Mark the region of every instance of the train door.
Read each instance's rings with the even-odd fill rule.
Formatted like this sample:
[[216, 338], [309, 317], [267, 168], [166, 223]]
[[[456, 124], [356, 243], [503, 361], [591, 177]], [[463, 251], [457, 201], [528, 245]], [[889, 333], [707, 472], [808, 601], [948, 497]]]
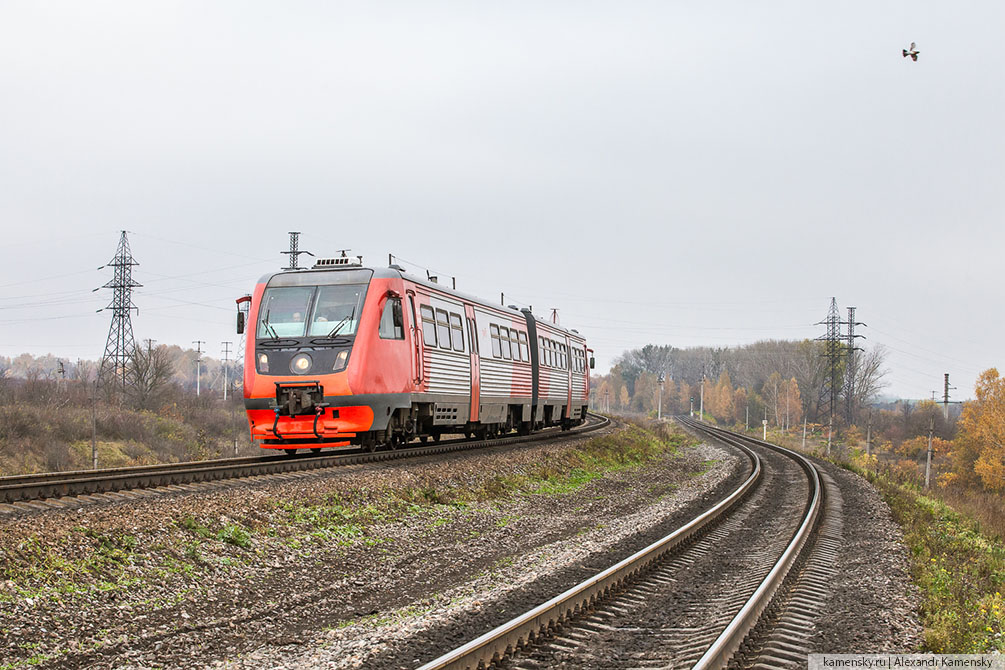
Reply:
[[476, 317], [473, 306], [465, 303], [464, 307], [469, 343], [469, 349], [471, 372], [471, 385], [470, 410], [469, 421], [474, 422], [479, 420], [480, 398], [480, 370], [479, 349]]
[[421, 327], [418, 321], [415, 303], [415, 292], [410, 289], [406, 291], [408, 298], [411, 319], [410, 328], [413, 350], [411, 358], [412, 378], [417, 391], [419, 391], [423, 378], [423, 369], [421, 336]]

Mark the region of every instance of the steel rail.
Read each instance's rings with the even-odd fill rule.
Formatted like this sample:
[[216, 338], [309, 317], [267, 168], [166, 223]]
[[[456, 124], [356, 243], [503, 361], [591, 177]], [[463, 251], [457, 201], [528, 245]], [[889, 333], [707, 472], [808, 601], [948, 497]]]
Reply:
[[756, 439], [683, 419], [684, 424], [738, 447], [743, 442], [768, 448], [793, 458], [808, 474], [810, 481], [809, 501], [802, 522], [773, 568], [711, 646], [693, 666], [693, 670], [712, 670], [726, 667], [730, 660], [740, 648], [745, 638], [755, 626], [789, 573], [812, 532], [820, 513], [822, 505], [822, 486], [818, 471], [809, 460], [794, 451]]
[[598, 574], [586, 580], [544, 603], [456, 649], [421, 666], [419, 670], [463, 670], [467, 668], [486, 667], [571, 616], [586, 609], [627, 581], [642, 573], [730, 510], [759, 480], [762, 470], [759, 457], [748, 449], [741, 447], [753, 464], [753, 472], [741, 485], [713, 507], [663, 538]]
[[487, 440], [452, 440], [418, 446], [372, 452], [333, 452], [301, 457], [265, 456], [142, 466], [97, 470], [0, 477], [0, 503], [28, 502], [60, 497], [112, 492], [273, 474], [305, 471], [490, 447], [560, 439], [585, 434], [609, 425], [611, 419], [590, 413], [590, 422], [568, 431], [549, 430], [526, 436], [516, 436]]

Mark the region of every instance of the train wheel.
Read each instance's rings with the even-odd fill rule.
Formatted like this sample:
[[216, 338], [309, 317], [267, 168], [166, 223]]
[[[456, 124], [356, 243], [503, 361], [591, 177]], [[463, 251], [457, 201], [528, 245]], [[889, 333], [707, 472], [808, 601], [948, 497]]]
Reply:
[[531, 428], [532, 424], [528, 421], [524, 422], [523, 421], [519, 423], [518, 434], [524, 436], [531, 434]]
[[317, 447], [315, 448], [311, 448], [311, 452], [315, 454], [319, 454], [322, 452], [322, 448], [321, 447]]
[[434, 433], [432, 436], [432, 441], [435, 443], [439, 443], [441, 439], [441, 434], [439, 433]]
[[425, 434], [419, 436], [419, 440], [421, 444], [425, 445], [428, 442], [429, 436]]
[[289, 456], [293, 456], [297, 453], [297, 449], [293, 448], [287, 448], [289, 449], [284, 449], [285, 453]]

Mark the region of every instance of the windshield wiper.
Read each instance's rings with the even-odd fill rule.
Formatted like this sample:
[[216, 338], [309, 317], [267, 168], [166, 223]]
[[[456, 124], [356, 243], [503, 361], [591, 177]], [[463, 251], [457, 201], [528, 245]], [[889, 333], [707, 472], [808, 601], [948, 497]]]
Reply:
[[327, 338], [333, 338], [340, 332], [343, 327], [353, 319], [355, 312], [355, 308], [354, 306], [352, 313], [348, 315], [338, 322], [330, 332], [328, 333]]
[[274, 329], [269, 322], [269, 318], [272, 310], [267, 310], [265, 318], [262, 322], [266, 329], [267, 334], [270, 334], [273, 340], [279, 340], [278, 335]]

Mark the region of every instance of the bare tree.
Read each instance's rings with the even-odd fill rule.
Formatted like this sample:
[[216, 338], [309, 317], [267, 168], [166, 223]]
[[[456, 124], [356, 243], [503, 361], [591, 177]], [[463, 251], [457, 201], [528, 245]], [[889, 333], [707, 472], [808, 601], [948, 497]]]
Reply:
[[163, 345], [154, 349], [147, 350], [137, 347], [130, 361], [132, 384], [128, 390], [128, 394], [135, 406], [141, 409], [149, 409], [155, 406], [158, 401], [172, 384], [172, 379], [175, 373], [173, 361], [168, 349]]

